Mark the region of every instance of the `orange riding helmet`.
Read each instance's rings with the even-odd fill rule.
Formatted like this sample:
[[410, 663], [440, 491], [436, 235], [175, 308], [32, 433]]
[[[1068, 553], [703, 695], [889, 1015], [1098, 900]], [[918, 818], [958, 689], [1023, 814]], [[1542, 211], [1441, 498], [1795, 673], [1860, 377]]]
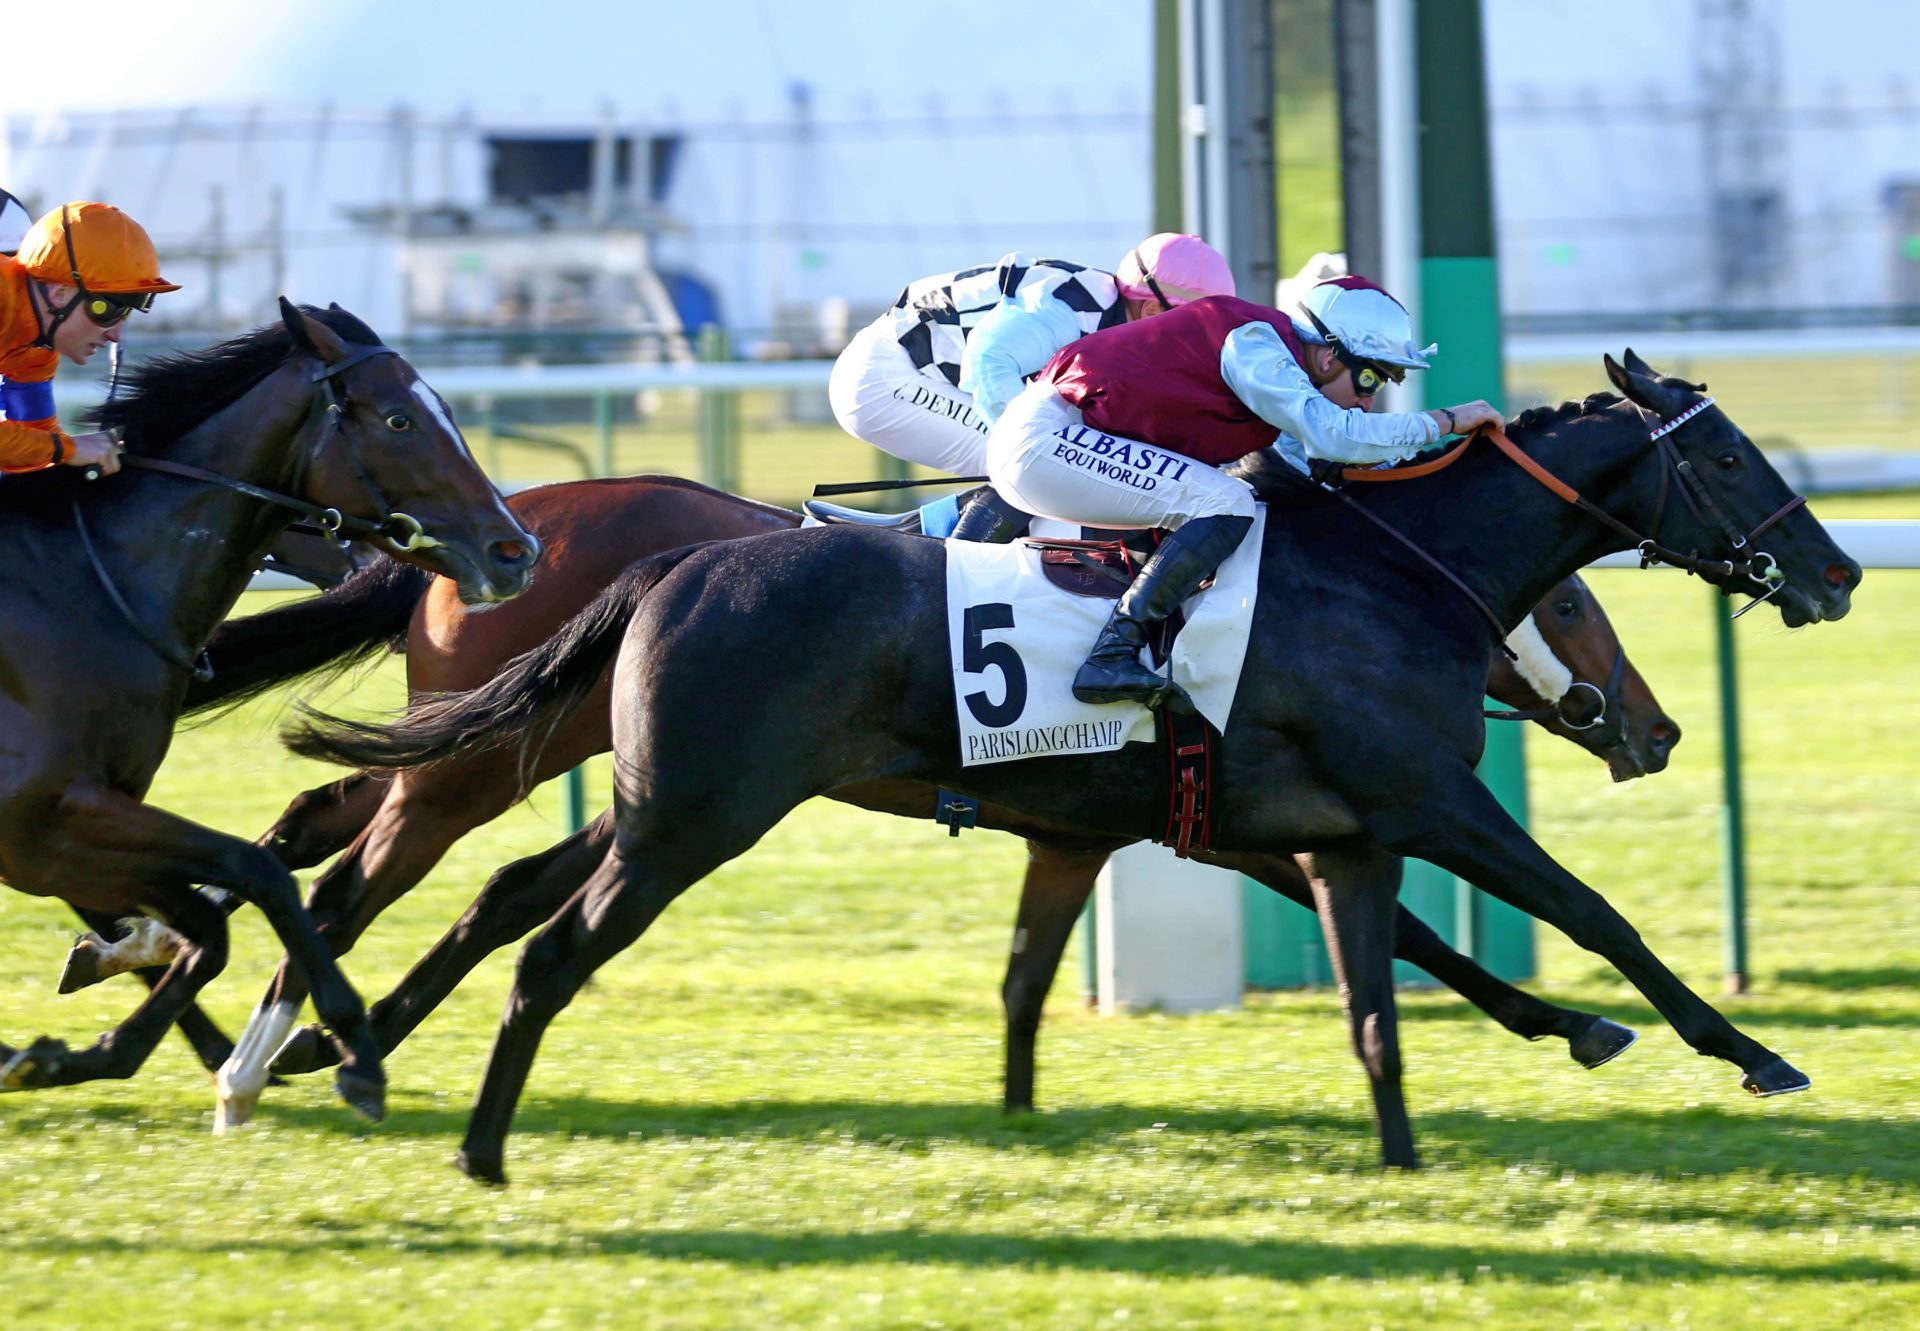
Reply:
[[29, 275], [45, 283], [78, 286], [84, 291], [113, 295], [154, 294], [179, 290], [179, 285], [161, 278], [157, 253], [145, 229], [114, 205], [83, 201], [70, 203], [41, 217], [25, 235], [16, 258]]

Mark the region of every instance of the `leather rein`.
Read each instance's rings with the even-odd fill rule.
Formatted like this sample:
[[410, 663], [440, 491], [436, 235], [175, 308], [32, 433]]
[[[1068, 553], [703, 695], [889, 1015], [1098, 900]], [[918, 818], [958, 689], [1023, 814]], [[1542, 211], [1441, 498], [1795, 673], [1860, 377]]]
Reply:
[[[223, 488], [294, 512], [314, 523], [319, 533], [340, 541], [374, 537], [386, 539], [403, 551], [415, 548], [424, 534], [423, 526], [409, 514], [393, 510], [377, 521], [341, 514], [340, 510], [253, 484], [243, 479], [162, 458], [127, 454], [122, 465]], [[89, 530], [79, 498], [72, 499], [72, 513], [88, 562], [113, 607], [148, 647], [172, 665], [190, 671], [195, 679], [205, 683], [213, 677], [210, 659], [203, 649], [196, 659], [174, 643], [162, 639], [144, 624], [120, 591], [101, 558]], [[385, 345], [358, 346], [350, 355], [313, 373], [309, 382], [321, 385], [326, 401], [321, 438], [303, 456], [293, 484], [298, 488], [313, 457], [321, 453], [341, 426], [345, 405], [335, 380], [347, 371], [375, 357], [399, 354]], [[87, 480], [99, 479], [98, 469], [87, 468]]]
[[[1650, 425], [1649, 442], [1665, 462], [1652, 527], [1656, 532], [1662, 523], [1673, 477], [1679, 476], [1679, 495], [1696, 518], [1719, 527], [1736, 559], [1703, 559], [1697, 551], [1683, 552], [1670, 549], [1602, 509], [1518, 447], [1499, 428], [1483, 427], [1431, 462], [1396, 468], [1340, 467], [1336, 473], [1340, 483], [1384, 483], [1417, 479], [1437, 473], [1462, 458], [1476, 439], [1485, 438], [1527, 474], [1560, 499], [1586, 513], [1625, 537], [1640, 557], [1642, 568], [1658, 563], [1677, 567], [1722, 585], [1739, 575], [1767, 590], [1736, 614], [1742, 614], [1778, 593], [1786, 578], [1771, 554], [1751, 548], [1754, 540], [1807, 501], [1798, 494], [1744, 534], [1728, 517], [1691, 465], [1672, 445], [1670, 435], [1715, 404], [1712, 397], [1704, 397], [1668, 422], [1637, 406]], [[1323, 479], [1320, 486], [1407, 548], [1461, 592], [1492, 625], [1499, 648], [1513, 660], [1503, 624], [1484, 600], [1453, 572], [1334, 483]]]

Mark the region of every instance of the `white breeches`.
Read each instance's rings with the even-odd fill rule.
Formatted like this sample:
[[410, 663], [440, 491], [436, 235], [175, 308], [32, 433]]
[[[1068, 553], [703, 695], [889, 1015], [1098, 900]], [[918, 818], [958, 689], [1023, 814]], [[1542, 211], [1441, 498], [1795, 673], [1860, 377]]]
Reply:
[[987, 472], [994, 487], [1005, 500], [1026, 512], [1099, 527], [1176, 529], [1194, 518], [1224, 515], [1253, 516], [1256, 501], [1250, 486], [1215, 467], [1161, 447], [1109, 435], [1084, 424], [1080, 410], [1062, 399], [1051, 385], [1035, 383], [1018, 395], [992, 429], [987, 448]]
[[974, 409], [972, 398], [939, 376], [920, 372], [893, 334], [890, 316], [884, 316], [859, 332], [836, 360], [829, 382], [829, 400], [836, 418], [846, 431], [896, 457], [954, 476], [983, 475], [989, 422]]

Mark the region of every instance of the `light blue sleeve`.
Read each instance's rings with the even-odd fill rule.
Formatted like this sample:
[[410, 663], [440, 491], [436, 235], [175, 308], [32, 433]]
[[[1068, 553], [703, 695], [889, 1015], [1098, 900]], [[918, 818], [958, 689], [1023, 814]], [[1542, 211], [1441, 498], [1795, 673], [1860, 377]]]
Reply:
[[[1254, 321], [1230, 332], [1221, 351], [1221, 372], [1226, 384], [1249, 409], [1296, 441], [1307, 457], [1346, 463], [1367, 464], [1398, 461], [1420, 452], [1440, 438], [1440, 428], [1426, 413], [1372, 414], [1359, 409], [1341, 409], [1318, 390], [1271, 325]], [[1291, 454], [1284, 436], [1280, 448]]]
[[1082, 335], [1076, 314], [1036, 283], [1010, 300], [1003, 300], [970, 331], [965, 344], [959, 388], [974, 395], [976, 409], [990, 421], [996, 421], [1010, 401], [1025, 387], [1025, 378], [1043, 368], [1056, 352]]

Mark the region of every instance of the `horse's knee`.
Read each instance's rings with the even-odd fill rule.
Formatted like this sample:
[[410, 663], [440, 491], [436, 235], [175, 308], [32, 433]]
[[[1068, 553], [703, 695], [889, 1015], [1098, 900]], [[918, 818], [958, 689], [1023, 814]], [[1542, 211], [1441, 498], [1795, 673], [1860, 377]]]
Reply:
[[230, 888], [254, 904], [263, 906], [288, 902], [299, 905], [297, 880], [281, 860], [265, 847], [246, 843], [235, 843], [222, 854], [220, 886]]
[[294, 798], [276, 821], [258, 842], [291, 869], [309, 868], [341, 850], [358, 832], [364, 819], [355, 819], [350, 803], [374, 776], [363, 771], [329, 785], [303, 792]]
[[324, 917], [315, 916], [316, 932], [332, 955], [338, 958], [346, 955], [352, 950], [360, 933], [351, 920], [338, 917]]
[[1583, 949], [1601, 956], [1614, 956], [1645, 951], [1645, 946], [1640, 934], [1631, 923], [1608, 908], [1598, 913], [1576, 911], [1570, 914], [1564, 930], [1572, 941]]
[[550, 1019], [570, 1002], [574, 989], [561, 977], [567, 955], [560, 941], [550, 931], [537, 936], [523, 949], [517, 964], [515, 982], [509, 1000], [509, 1016]]

